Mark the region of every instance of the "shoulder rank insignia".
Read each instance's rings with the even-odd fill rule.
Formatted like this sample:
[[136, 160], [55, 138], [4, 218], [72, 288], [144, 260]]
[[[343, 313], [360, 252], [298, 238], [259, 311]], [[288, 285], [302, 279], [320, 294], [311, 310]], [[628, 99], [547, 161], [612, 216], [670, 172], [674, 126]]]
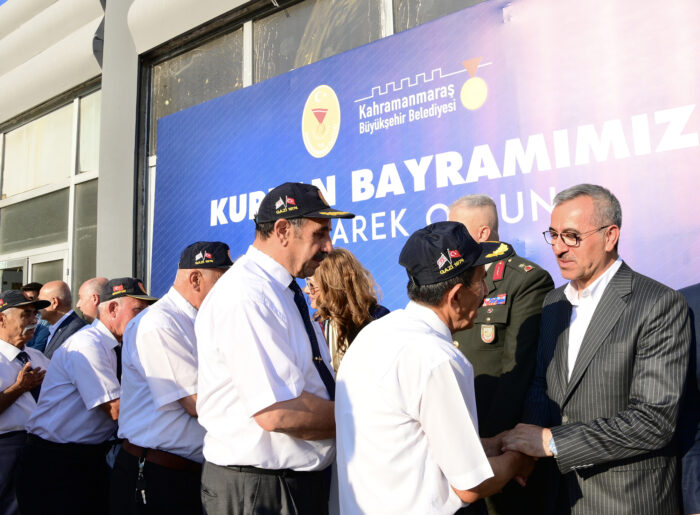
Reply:
[[483, 306], [487, 306], [502, 305], [506, 303], [507, 294], [505, 293], [501, 293], [494, 297], [485, 298], [483, 304]]
[[506, 261], [502, 260], [496, 263], [494, 267], [494, 272], [492, 278], [495, 281], [501, 280], [503, 278], [505, 266], [505, 262]]
[[495, 326], [490, 324], [481, 324], [481, 338], [484, 343], [492, 343], [495, 337]]

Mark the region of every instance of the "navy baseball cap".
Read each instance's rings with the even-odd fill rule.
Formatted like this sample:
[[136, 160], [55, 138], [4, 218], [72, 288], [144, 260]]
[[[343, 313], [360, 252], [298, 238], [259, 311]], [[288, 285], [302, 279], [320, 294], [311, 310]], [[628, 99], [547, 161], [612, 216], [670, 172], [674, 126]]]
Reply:
[[281, 219], [304, 218], [354, 218], [355, 214], [331, 208], [317, 187], [309, 184], [287, 182], [269, 191], [262, 201], [255, 217], [256, 224], [271, 222]]
[[158, 298], [149, 296], [146, 291], [142, 281], [138, 278], [124, 277], [109, 280], [101, 292], [99, 297], [101, 303], [127, 296], [146, 301], [149, 303], [157, 302]]
[[478, 243], [472, 238], [464, 225], [459, 222], [444, 221], [432, 224], [413, 233], [408, 239], [401, 252], [398, 263], [405, 268], [410, 279], [417, 285], [425, 285], [443, 282], [461, 274], [468, 269], [477, 266], [500, 260], [513, 254], [513, 249], [509, 244], [501, 242], [488, 242]]
[[32, 305], [37, 309], [42, 309], [47, 307], [51, 304], [50, 301], [44, 300], [32, 300], [28, 299], [18, 290], [8, 290], [0, 293], [0, 312], [15, 307], [20, 307]]
[[181, 254], [178, 266], [178, 269], [191, 269], [204, 268], [227, 269], [231, 267], [233, 263], [230, 257], [229, 246], [225, 243], [217, 241], [212, 242], [208, 241], [200, 241], [192, 244], [185, 248]]

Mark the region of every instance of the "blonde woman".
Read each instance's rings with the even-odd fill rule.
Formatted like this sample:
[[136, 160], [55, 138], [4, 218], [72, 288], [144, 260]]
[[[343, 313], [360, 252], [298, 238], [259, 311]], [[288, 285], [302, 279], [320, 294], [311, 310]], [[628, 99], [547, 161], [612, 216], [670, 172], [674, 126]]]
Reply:
[[378, 288], [372, 276], [349, 250], [336, 247], [321, 263], [312, 277], [308, 278], [305, 290], [309, 296], [311, 305], [316, 311], [314, 318], [321, 323], [331, 352], [333, 366], [336, 372], [344, 353], [362, 328], [372, 321], [389, 313], [388, 309], [378, 303]]

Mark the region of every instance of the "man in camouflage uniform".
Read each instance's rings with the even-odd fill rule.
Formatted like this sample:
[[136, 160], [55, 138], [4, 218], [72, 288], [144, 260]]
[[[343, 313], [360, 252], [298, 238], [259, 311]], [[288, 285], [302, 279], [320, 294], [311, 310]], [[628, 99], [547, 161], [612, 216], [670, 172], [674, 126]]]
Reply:
[[[512, 253], [489, 265], [485, 279], [487, 291], [473, 328], [454, 334], [455, 344], [474, 367], [476, 401], [480, 437], [491, 437], [514, 427], [520, 420], [523, 403], [535, 370], [541, 309], [545, 295], [555, 286], [548, 272], [532, 262]], [[477, 242], [498, 241], [498, 215], [494, 201], [486, 195], [467, 195], [454, 202], [450, 207], [448, 220], [462, 222]], [[512, 482], [504, 488], [503, 493], [486, 499], [490, 514], [532, 513], [536, 511], [530, 504], [522, 487]]]

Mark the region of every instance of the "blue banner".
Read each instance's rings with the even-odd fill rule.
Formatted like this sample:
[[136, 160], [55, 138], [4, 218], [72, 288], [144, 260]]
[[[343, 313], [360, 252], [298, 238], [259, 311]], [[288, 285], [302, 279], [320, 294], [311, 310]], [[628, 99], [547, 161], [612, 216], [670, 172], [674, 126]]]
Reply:
[[172, 282], [181, 249], [196, 240], [222, 240], [232, 246], [232, 258], [244, 253], [254, 236], [253, 216], [266, 191], [285, 181], [311, 182], [319, 186], [330, 204], [359, 215], [353, 220], [334, 221], [333, 244], [350, 249], [372, 273], [384, 293], [383, 303], [393, 309], [406, 303], [406, 274], [396, 261], [408, 235], [429, 223], [445, 219], [448, 204], [467, 193], [485, 193], [494, 198], [500, 211], [500, 238], [513, 244], [518, 253], [548, 268], [558, 285], [564, 282], [541, 232], [548, 228], [553, 194], [582, 181], [604, 185], [616, 194], [624, 207], [620, 254], [633, 268], [675, 288], [700, 282], [700, 225], [694, 188], [700, 162], [698, 97], [700, 93], [700, 30], [700, 1], [680, 0], [671, 3], [651, 0], [594, 1], [529, 0], [506, 3], [491, 1], [176, 113], [159, 121], [151, 285], [154, 294], [163, 294]]

